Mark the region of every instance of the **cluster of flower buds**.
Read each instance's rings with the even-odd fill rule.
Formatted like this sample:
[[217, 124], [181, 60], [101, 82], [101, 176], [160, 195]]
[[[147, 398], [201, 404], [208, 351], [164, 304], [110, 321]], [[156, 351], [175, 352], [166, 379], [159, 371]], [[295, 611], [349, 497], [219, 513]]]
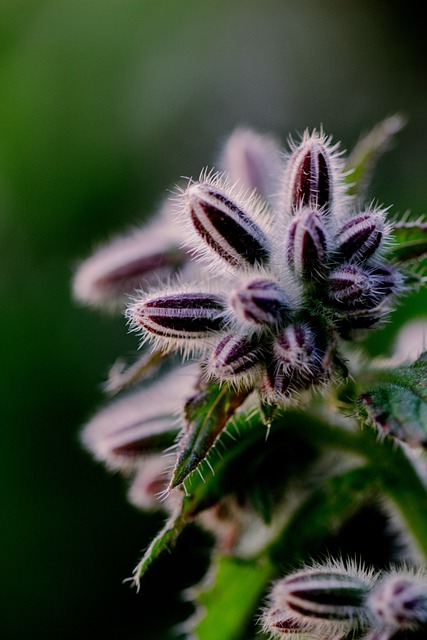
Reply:
[[[142, 292], [128, 308], [127, 314], [131, 327], [141, 333], [144, 341], [151, 340], [157, 348], [203, 355], [207, 375], [238, 386], [258, 388], [266, 401], [278, 402], [291, 400], [312, 387], [322, 385], [330, 380], [339, 361], [339, 339], [352, 339], [380, 322], [391, 311], [394, 297], [401, 291], [403, 277], [384, 257], [392, 228], [386, 219], [386, 210], [372, 205], [361, 212], [346, 191], [342, 156], [325, 134], [305, 132], [299, 144], [293, 144], [285, 165], [280, 162], [277, 146], [259, 136], [239, 132], [230, 138], [222, 159], [226, 173], [205, 172], [178, 193], [179, 223], [187, 239], [186, 255], [192, 253], [199, 268], [197, 283], [187, 282]], [[281, 173], [280, 197], [269, 197], [265, 190], [278, 182]]]
[[343, 640], [349, 637], [357, 637], [366, 640], [390, 640], [398, 631], [415, 631], [425, 628], [427, 621], [427, 577], [424, 572], [394, 569], [380, 573], [357, 566], [353, 563], [331, 562], [325, 565], [315, 565], [306, 567], [279, 580], [274, 584], [268, 598], [268, 604], [262, 615], [263, 630], [273, 638], [291, 638], [295, 640]]

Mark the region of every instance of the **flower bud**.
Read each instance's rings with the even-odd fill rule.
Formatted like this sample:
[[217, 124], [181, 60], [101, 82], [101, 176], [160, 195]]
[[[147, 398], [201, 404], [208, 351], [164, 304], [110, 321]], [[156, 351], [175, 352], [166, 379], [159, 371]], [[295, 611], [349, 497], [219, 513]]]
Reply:
[[219, 330], [222, 326], [224, 321], [225, 301], [222, 296], [214, 294], [197, 292], [191, 293], [178, 292], [167, 295], [161, 295], [156, 297], [143, 299], [132, 304], [128, 310], [128, 317], [135, 328], [141, 327], [148, 332], [160, 338], [174, 338], [180, 340], [194, 340], [206, 338], [214, 331]]
[[268, 201], [277, 191], [278, 180], [282, 170], [281, 150], [277, 142], [272, 138], [247, 129], [238, 128], [227, 140], [219, 161], [219, 165], [226, 173], [231, 183], [237, 183], [251, 191], [255, 190]]
[[353, 307], [363, 305], [363, 301], [372, 294], [372, 288], [369, 273], [352, 264], [346, 264], [340, 266], [331, 273], [328, 279], [328, 297], [342, 307]]
[[324, 640], [324, 636], [321, 636], [310, 628], [310, 636], [307, 631], [307, 625], [300, 622], [292, 617], [288, 617], [282, 610], [273, 607], [264, 610], [261, 621], [263, 630], [270, 637], [274, 639], [303, 640]]
[[168, 279], [189, 261], [189, 257], [179, 246], [181, 241], [173, 227], [163, 220], [133, 231], [126, 235], [116, 238], [95, 250], [93, 254], [81, 263], [76, 270], [73, 283], [73, 292], [76, 299], [86, 304], [108, 309], [114, 309], [124, 304], [126, 297], [139, 287], [146, 287]]
[[332, 272], [328, 280], [328, 297], [335, 307], [343, 313], [359, 317], [375, 314], [376, 309], [380, 317], [382, 313], [379, 307], [386, 297], [397, 289], [398, 276], [394, 274], [393, 270], [387, 267], [379, 267], [369, 270], [365, 270], [353, 264], [346, 264], [339, 267]]
[[427, 622], [427, 584], [426, 577], [407, 571], [388, 573], [374, 588], [368, 598], [367, 603], [374, 616], [382, 625], [399, 630], [414, 630]]
[[177, 434], [176, 413], [192, 390], [198, 376], [198, 368], [191, 365], [173, 370], [149, 386], [137, 391], [129, 393], [108, 404], [92, 417], [81, 433], [82, 444], [97, 460], [104, 463], [111, 469], [125, 469], [134, 468], [142, 456], [155, 451], [162, 451], [173, 444]]
[[328, 210], [332, 205], [334, 185], [334, 179], [331, 161], [331, 152], [324, 137], [314, 132], [311, 136], [306, 132], [300, 145], [295, 148], [289, 159], [285, 176], [285, 209], [290, 212], [298, 210], [301, 206], [305, 206]]
[[290, 316], [290, 308], [288, 299], [284, 291], [280, 288], [276, 282], [265, 278], [254, 278], [246, 282], [239, 284], [232, 293], [230, 299], [231, 304], [237, 316], [242, 320], [252, 325], [266, 325], [288, 320]]
[[376, 211], [369, 211], [355, 215], [341, 227], [336, 236], [337, 251], [340, 256], [347, 260], [352, 260], [358, 262], [363, 262], [377, 251], [387, 233], [383, 211], [378, 210]]
[[328, 249], [326, 232], [320, 215], [313, 210], [309, 209], [305, 209], [298, 214], [292, 222], [287, 232], [285, 250], [288, 263], [293, 271], [303, 279], [310, 279], [314, 276], [322, 273], [325, 263]]
[[211, 354], [208, 369], [211, 374], [222, 380], [236, 381], [249, 374], [249, 381], [254, 369], [259, 363], [261, 356], [261, 351], [259, 342], [256, 336], [246, 336], [232, 333], [227, 335], [220, 341]]
[[184, 195], [187, 214], [191, 220], [198, 237], [215, 255], [235, 268], [240, 268], [268, 263], [269, 257], [269, 243], [267, 237], [259, 226], [243, 208], [233, 201], [214, 184], [204, 183], [195, 183], [188, 188]]
[[128, 501], [135, 507], [144, 511], [153, 511], [162, 510], [168, 512], [172, 512], [180, 502], [182, 498], [181, 492], [165, 492], [169, 483], [170, 465], [170, 460], [162, 453], [149, 453], [140, 459], [135, 474], [130, 483], [127, 495]]
[[283, 617], [294, 621], [302, 626], [306, 625], [307, 629], [322, 629], [324, 633], [329, 628], [330, 633], [344, 633], [356, 628], [364, 626], [369, 618], [369, 613], [365, 604], [366, 598], [372, 585], [371, 576], [360, 571], [328, 567], [314, 567], [305, 569], [290, 575], [276, 582], [270, 595], [270, 599], [273, 607], [282, 611]]
[[321, 343], [317, 334], [312, 328], [305, 324], [289, 325], [274, 337], [272, 348], [272, 358], [267, 361], [261, 380], [261, 392], [267, 400], [277, 401], [290, 398], [293, 393], [307, 389], [313, 384], [320, 384], [326, 382], [330, 375], [330, 365], [326, 361], [326, 344]]
[[391, 294], [395, 294], [400, 292], [403, 284], [403, 278], [400, 272], [399, 272], [393, 267], [383, 264], [372, 268], [369, 270], [371, 281], [374, 283], [373, 286], [380, 296], [385, 297]]
[[313, 330], [306, 324], [288, 325], [275, 337], [273, 345], [273, 353], [276, 360], [282, 370], [287, 371], [287, 370], [298, 371], [303, 375], [309, 376], [319, 369], [321, 356], [316, 344], [316, 336]]

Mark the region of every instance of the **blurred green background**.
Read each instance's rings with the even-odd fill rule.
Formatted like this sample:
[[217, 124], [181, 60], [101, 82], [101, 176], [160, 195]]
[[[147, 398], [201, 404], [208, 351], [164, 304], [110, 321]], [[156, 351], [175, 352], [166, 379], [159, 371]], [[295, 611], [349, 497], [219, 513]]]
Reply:
[[[109, 475], [81, 449], [78, 439], [79, 428], [103, 402], [101, 387], [110, 366], [119, 355], [135, 356], [136, 336], [128, 336], [123, 318], [111, 318], [74, 306], [70, 293], [70, 280], [75, 262], [88, 254], [95, 243], [148, 216], [181, 175], [195, 175], [215, 158], [223, 139], [240, 123], [278, 135], [285, 143], [288, 134], [321, 125], [348, 149], [377, 121], [399, 110], [409, 119], [394, 148], [380, 162], [370, 195], [402, 212], [409, 209], [418, 214], [427, 212], [427, 53], [421, 9], [413, 2], [284, 0], [243, 1], [235, 0], [0, 0], [0, 257], [1, 331], [2, 517], [0, 627], [1, 638], [108, 638], [156, 640], [175, 637], [169, 630], [190, 611], [178, 593], [203, 573], [205, 554], [198, 531], [186, 531], [174, 556], [163, 558], [145, 579], [138, 595], [121, 581], [129, 576], [141, 552], [162, 522], [162, 516], [144, 517], [125, 502], [125, 486], [118, 476]], [[395, 314], [395, 322], [369, 342], [374, 353], [389, 349], [397, 327], [408, 315], [427, 315], [426, 295], [408, 298], [406, 308]]]

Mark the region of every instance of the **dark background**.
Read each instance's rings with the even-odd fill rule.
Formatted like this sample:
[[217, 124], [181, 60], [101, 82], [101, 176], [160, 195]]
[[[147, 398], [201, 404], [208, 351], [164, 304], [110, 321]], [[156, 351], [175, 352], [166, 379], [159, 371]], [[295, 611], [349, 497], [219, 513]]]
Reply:
[[[0, 0], [0, 133], [1, 459], [1, 530], [0, 631], [5, 639], [94, 637], [156, 640], [170, 638], [167, 630], [188, 612], [176, 594], [202, 573], [205, 561], [199, 533], [190, 529], [184, 535], [174, 556], [163, 557], [144, 580], [139, 596], [121, 581], [130, 574], [140, 554], [162, 522], [162, 516], [146, 517], [125, 502], [125, 486], [118, 476], [109, 475], [82, 450], [77, 437], [81, 426], [103, 401], [101, 387], [111, 364], [120, 354], [132, 358], [137, 345], [121, 317], [111, 318], [75, 306], [70, 296], [70, 282], [75, 262], [89, 253], [93, 245], [152, 213], [167, 191], [182, 175], [198, 175], [201, 168], [213, 162], [223, 139], [239, 124], [274, 133], [285, 142], [288, 134], [321, 125], [349, 150], [362, 132], [397, 110], [409, 119], [394, 148], [381, 160], [370, 194], [399, 213], [410, 209], [418, 215], [427, 211], [427, 73], [424, 20], [412, 2], [285, 0], [242, 1], [236, 0]], [[369, 341], [373, 353], [388, 352], [398, 327], [408, 315], [427, 316], [426, 295], [408, 298], [406, 308], [394, 314], [395, 322]]]

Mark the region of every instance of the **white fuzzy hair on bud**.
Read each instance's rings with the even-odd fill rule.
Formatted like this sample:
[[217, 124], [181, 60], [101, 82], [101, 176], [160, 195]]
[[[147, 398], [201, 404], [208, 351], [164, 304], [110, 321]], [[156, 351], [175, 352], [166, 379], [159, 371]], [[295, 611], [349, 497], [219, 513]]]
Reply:
[[290, 139], [290, 153], [288, 158], [283, 182], [282, 211], [286, 218], [291, 216], [302, 206], [311, 206], [328, 213], [333, 212], [335, 217], [340, 217], [342, 209], [347, 198], [344, 194], [342, 154], [339, 150], [339, 144], [332, 144], [332, 139], [322, 132], [305, 130], [299, 142]]
[[84, 427], [80, 436], [83, 445], [94, 457], [98, 461], [103, 463], [111, 470], [133, 470], [146, 450], [152, 451], [156, 444], [162, 450], [173, 443], [179, 428], [177, 417], [184, 400], [190, 396], [197, 379], [198, 367], [193, 364], [173, 370], [154, 383], [140, 390], [131, 392], [109, 403], [93, 416]]
[[[366, 629], [371, 620], [369, 611], [366, 606], [366, 598], [375, 583], [376, 575], [373, 570], [367, 570], [354, 562], [344, 562], [336, 560], [321, 564], [315, 563], [275, 581], [268, 597], [268, 605], [263, 614], [263, 626], [270, 632], [272, 624], [277, 626], [277, 621], [282, 619], [292, 632], [292, 625], [298, 631], [305, 632], [314, 638], [342, 638], [353, 631]], [[272, 637], [282, 637], [278, 634]]]
[[283, 159], [280, 145], [273, 137], [261, 134], [246, 128], [237, 128], [226, 141], [217, 165], [226, 173], [232, 183], [239, 183], [250, 191], [256, 190], [264, 199], [274, 205], [277, 198], [277, 194], [283, 169]]
[[165, 492], [170, 480], [170, 463], [163, 453], [150, 453], [140, 458], [138, 462], [135, 473], [130, 483], [127, 495], [128, 501], [135, 507], [144, 511], [152, 511], [161, 510], [171, 514], [182, 501], [183, 493], [178, 491]]
[[390, 242], [391, 225], [386, 220], [386, 211], [388, 210], [372, 206], [365, 211], [354, 215], [344, 223], [337, 233], [335, 240], [337, 253], [346, 260], [352, 261], [360, 264], [364, 262], [372, 256], [376, 256], [380, 255], [382, 251]]
[[377, 622], [395, 632], [399, 630], [416, 630], [427, 623], [427, 574], [424, 568], [411, 570], [406, 568], [396, 568], [384, 573], [382, 577], [369, 595], [367, 603]]
[[289, 321], [291, 308], [291, 302], [286, 294], [276, 281], [270, 278], [261, 276], [259, 277], [254, 277], [238, 282], [230, 294], [230, 303], [232, 308], [238, 319], [246, 325], [252, 328], [261, 327], [268, 325], [275, 325]]
[[238, 333], [231, 333], [224, 336], [214, 348], [209, 358], [207, 365], [207, 372], [209, 376], [215, 377], [222, 381], [229, 381], [238, 388], [251, 388], [258, 376], [262, 352], [259, 339], [254, 335], [242, 335]]
[[226, 299], [221, 293], [196, 290], [197, 284], [193, 287], [189, 284], [179, 289], [163, 290], [146, 294], [142, 293], [128, 308], [126, 313], [131, 329], [142, 335], [141, 347], [146, 341], [151, 341], [155, 348], [167, 352], [177, 350], [182, 350], [184, 358], [196, 352], [202, 352], [207, 348], [209, 340], [226, 325]]
[[190, 237], [185, 246], [191, 248], [196, 258], [225, 273], [236, 271], [246, 271], [255, 267], [268, 264], [270, 257], [270, 242], [268, 238], [269, 214], [265, 204], [256, 194], [229, 182], [221, 174], [212, 172], [202, 172], [198, 182], [190, 181], [188, 186], [177, 198], [180, 220]]
[[303, 208], [297, 212], [288, 229], [285, 239], [285, 253], [288, 264], [292, 271], [297, 277], [305, 280], [309, 280], [316, 275], [321, 275], [325, 268], [328, 251], [328, 236], [322, 216], [316, 210]]
[[168, 221], [161, 219], [131, 230], [101, 245], [87, 258], [77, 266], [73, 281], [73, 296], [81, 303], [113, 311], [124, 306], [127, 296], [133, 293], [136, 288], [146, 288], [166, 281], [189, 261], [189, 256], [180, 247], [182, 240], [180, 232]]

